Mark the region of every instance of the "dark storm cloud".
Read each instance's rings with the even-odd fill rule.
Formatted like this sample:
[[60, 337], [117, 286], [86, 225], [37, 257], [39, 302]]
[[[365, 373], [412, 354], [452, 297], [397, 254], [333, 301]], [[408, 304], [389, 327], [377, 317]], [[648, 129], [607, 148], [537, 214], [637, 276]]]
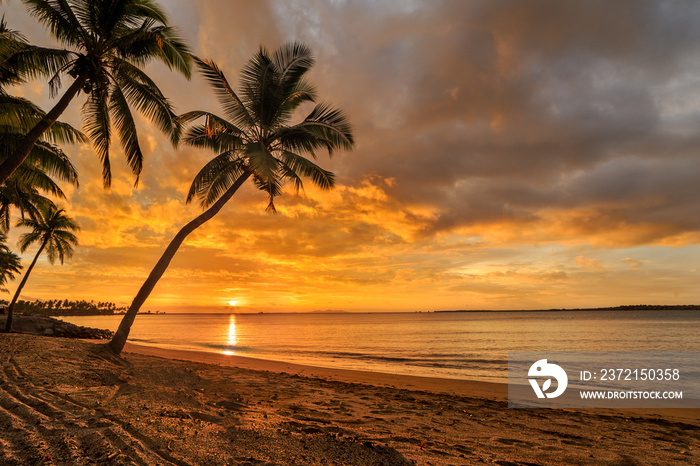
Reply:
[[[426, 228], [425, 234], [502, 220], [528, 223], [537, 220], [542, 209], [590, 207], [614, 203], [622, 210], [631, 209], [627, 222], [669, 221], [683, 230], [700, 226], [690, 202], [670, 205], [673, 197], [700, 194], [691, 177], [669, 178], [674, 173], [695, 173], [699, 162], [687, 161], [700, 147], [692, 128], [697, 126], [699, 112], [673, 108], [672, 101], [700, 100], [700, 91], [678, 82], [679, 77], [700, 73], [700, 6], [696, 2], [620, 1], [435, 1], [431, 2], [393, 1], [381, 2], [308, 0], [299, 2], [232, 3], [217, 1], [195, 3], [202, 21], [198, 35], [198, 47], [236, 71], [260, 43], [272, 47], [289, 40], [306, 41], [316, 53], [318, 65], [311, 74], [324, 98], [347, 110], [357, 130], [358, 150], [324, 163], [350, 184], [372, 174], [395, 181], [387, 193], [402, 204], [429, 206], [442, 213]], [[615, 178], [616, 159], [623, 159], [626, 172]], [[648, 158], [663, 158], [662, 169], [654, 170]], [[639, 198], [667, 198], [668, 202], [639, 202]], [[236, 41], [230, 41], [231, 30], [236, 29]]]
[[[695, 73], [700, 26], [700, 9], [694, 2], [570, 2], [548, 1], [514, 2], [451, 2], [415, 3], [393, 2], [389, 8], [358, 6], [358, 2], [307, 2], [273, 9], [288, 21], [280, 33], [307, 41], [324, 56], [318, 78], [321, 87], [348, 110], [358, 128], [359, 151], [333, 164], [340, 174], [356, 179], [370, 173], [397, 180], [391, 193], [403, 202], [431, 204], [445, 212], [434, 226], [436, 230], [501, 217], [517, 219], [535, 218], [538, 208], [633, 200], [640, 192], [639, 184], [628, 177], [614, 178], [615, 190], [594, 191], [560, 185], [563, 178], [578, 171], [610, 181], [602, 167], [623, 156], [630, 171], [642, 172], [647, 197], [665, 185], [659, 171], [646, 172], [645, 157], [664, 157], [664, 174], [686, 170], [684, 154], [698, 147], [696, 138], [666, 133], [664, 124], [672, 117], [662, 114], [659, 87], [674, 95], [673, 80], [684, 73]], [[699, 194], [687, 176], [676, 179], [675, 190]], [[698, 114], [674, 115], [676, 126]], [[660, 204], [639, 216], [659, 217]], [[687, 220], [691, 212], [677, 212]]]

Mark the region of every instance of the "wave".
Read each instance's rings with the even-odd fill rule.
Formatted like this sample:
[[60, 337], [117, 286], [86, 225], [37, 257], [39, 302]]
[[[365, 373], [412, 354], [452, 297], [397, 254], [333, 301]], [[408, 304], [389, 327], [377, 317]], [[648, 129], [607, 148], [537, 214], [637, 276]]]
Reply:
[[[288, 348], [274, 350], [245, 346], [205, 343], [197, 343], [196, 346], [206, 351], [245, 353], [250, 356], [255, 356], [273, 359], [292, 360], [299, 358], [307, 361], [316, 359], [319, 363], [330, 360], [340, 363], [344, 361], [351, 361], [377, 364], [388, 367], [407, 366], [426, 368], [469, 370], [491, 370], [505, 368], [507, 364], [507, 359], [499, 358], [473, 358], [453, 353], [420, 353], [415, 355], [395, 356], [361, 352], [339, 351], [325, 351], [303, 350]], [[157, 343], [156, 341], [144, 339], [133, 339], [137, 341], [149, 343]]]
[[421, 367], [441, 368], [450, 369], [491, 369], [505, 367], [507, 364], [507, 359], [499, 358], [470, 358], [454, 354], [436, 354], [442, 357], [436, 357], [435, 353], [428, 357], [422, 355], [410, 356], [388, 356], [384, 355], [355, 352], [337, 351], [290, 351], [286, 353], [292, 355], [296, 354], [300, 356], [309, 357], [313, 359], [353, 360], [358, 361], [378, 363], [390, 365], [407, 365]]
[[205, 348], [213, 349], [219, 351], [226, 351], [245, 352], [250, 353], [255, 352], [259, 352], [259, 350], [253, 347], [240, 346], [236, 345], [224, 345], [216, 344], [202, 343], [198, 345]]

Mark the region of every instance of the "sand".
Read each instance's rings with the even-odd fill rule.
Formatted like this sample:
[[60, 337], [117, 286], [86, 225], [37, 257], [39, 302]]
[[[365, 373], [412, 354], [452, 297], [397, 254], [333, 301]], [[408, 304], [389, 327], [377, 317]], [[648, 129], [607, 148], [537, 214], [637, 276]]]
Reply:
[[17, 334], [0, 336], [0, 465], [162, 464], [167, 465], [401, 465], [405, 464], [438, 465], [488, 464], [509, 465], [587, 464], [632, 465], [700, 464], [700, 425], [698, 409], [656, 412], [595, 410], [508, 410], [503, 385], [326, 369], [196, 352], [179, 352], [129, 345], [120, 358], [110, 355], [102, 345], [84, 341]]

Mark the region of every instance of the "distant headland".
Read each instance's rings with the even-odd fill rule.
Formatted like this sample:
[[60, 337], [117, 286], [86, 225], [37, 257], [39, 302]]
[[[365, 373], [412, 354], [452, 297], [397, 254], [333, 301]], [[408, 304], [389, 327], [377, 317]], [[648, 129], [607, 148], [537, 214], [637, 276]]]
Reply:
[[535, 310], [445, 310], [433, 311], [438, 313], [461, 312], [548, 312], [571, 311], [645, 311], [649, 310], [658, 311], [676, 311], [680, 310], [687, 311], [696, 311], [700, 310], [700, 305], [653, 305], [642, 304], [638, 305], [626, 305], [611, 307], [583, 308], [558, 308]]

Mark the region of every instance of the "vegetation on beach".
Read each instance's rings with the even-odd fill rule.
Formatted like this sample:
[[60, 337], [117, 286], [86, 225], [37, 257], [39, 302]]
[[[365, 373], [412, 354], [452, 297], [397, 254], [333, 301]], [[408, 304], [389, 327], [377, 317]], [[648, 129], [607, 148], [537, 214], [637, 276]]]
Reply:
[[[6, 52], [5, 67], [15, 71], [19, 78], [49, 76], [49, 86], [52, 96], [56, 94], [66, 76], [72, 79], [71, 84], [52, 109], [31, 128], [19, 142], [14, 152], [4, 159], [0, 165], [0, 183], [4, 183], [19, 168], [43, 134], [53, 126], [57, 119], [80, 92], [86, 93], [87, 99], [82, 108], [85, 129], [103, 166], [103, 179], [105, 186], [111, 185], [111, 172], [109, 154], [112, 130], [116, 131], [128, 163], [137, 179], [143, 167], [143, 156], [131, 108], [136, 108], [153, 121], [174, 140], [179, 136], [179, 127], [170, 103], [154, 82], [141, 68], [150, 62], [159, 61], [189, 77], [191, 58], [187, 47], [174, 28], [170, 26], [163, 10], [152, 0], [69, 0], [57, 2], [45, 0], [23, 0], [31, 12], [66, 49], [46, 49], [28, 45]], [[4, 40], [0, 52], [13, 44]]]
[[[18, 168], [0, 187], [0, 231], [7, 232], [10, 228], [13, 210], [17, 210], [22, 218], [37, 218], [39, 206], [46, 206], [53, 202], [47, 196], [64, 200], [66, 195], [54, 179], [78, 186], [78, 175], [70, 160], [57, 144], [69, 144], [87, 141], [83, 134], [66, 123], [56, 122], [49, 130], [45, 132], [33, 146], [26, 159]], [[31, 47], [22, 35], [8, 28], [3, 18], [0, 22], [0, 161], [6, 160], [16, 151], [27, 132], [45, 117], [45, 113], [37, 106], [26, 99], [10, 95], [7, 87], [23, 83], [30, 67], [24, 60], [18, 60], [17, 56], [26, 53]]]
[[198, 199], [205, 211], [183, 227], [172, 240], [135, 297], [109, 346], [117, 355], [122, 350], [136, 315], [169, 265], [177, 250], [189, 234], [215, 216], [248, 179], [252, 179], [256, 187], [269, 197], [268, 210], [274, 211], [274, 198], [282, 194], [283, 182], [291, 181], [297, 190], [303, 189], [303, 178], [309, 179], [321, 189], [331, 189], [334, 185], [334, 175], [304, 156], [316, 157], [316, 150], [326, 150], [330, 156], [336, 150], [348, 150], [354, 147], [352, 128], [343, 112], [324, 103], [317, 103], [308, 115], [296, 124], [291, 122], [296, 110], [304, 103], [316, 103], [317, 97], [316, 90], [304, 77], [315, 62], [311, 52], [305, 45], [290, 42], [272, 53], [261, 47], [242, 70], [240, 82], [241, 91], [236, 94], [222, 71], [213, 61], [195, 58], [196, 64], [215, 92], [224, 111], [223, 117], [204, 111], [193, 111], [180, 116], [181, 122], [190, 125], [184, 139], [187, 145], [214, 151], [216, 155], [196, 176], [190, 187], [187, 202]]
[[122, 306], [117, 306], [114, 302], [60, 299], [39, 300], [27, 301], [19, 299], [16, 303], [14, 308], [15, 312], [49, 316], [80, 315], [111, 315], [120, 313], [126, 311], [126, 307]]
[[[158, 61], [190, 78], [191, 57], [188, 48], [171, 26], [163, 10], [153, 0], [124, 0], [108, 1], [68, 0], [62, 3], [43, 0], [23, 0], [29, 10], [65, 49], [44, 48], [32, 45], [19, 33], [8, 28], [3, 18], [0, 22], [0, 173], [0, 229], [5, 233], [10, 227], [11, 208], [17, 208], [22, 218], [17, 226], [35, 229], [23, 236], [19, 244], [22, 251], [33, 242], [41, 242], [40, 248], [17, 289], [8, 309], [7, 332], [11, 329], [14, 306], [42, 250], [46, 247], [50, 263], [70, 255], [77, 238], [68, 231], [78, 229], [42, 192], [57, 198], [66, 198], [52, 177], [78, 185], [77, 174], [70, 160], [56, 144], [91, 141], [103, 167], [103, 182], [106, 188], [112, 183], [109, 153], [113, 131], [117, 135], [137, 183], [143, 164], [143, 157], [131, 108], [135, 108], [157, 124], [176, 143], [181, 126], [168, 100], [153, 81], [141, 68], [150, 62]], [[5, 88], [38, 77], [48, 77], [51, 96], [55, 96], [67, 76], [72, 83], [48, 114], [27, 100], [9, 95]], [[82, 110], [87, 137], [70, 126], [56, 120], [80, 92], [88, 96]], [[20, 259], [4, 246], [0, 259], [0, 287], [20, 271]], [[50, 218], [54, 220], [62, 216], [65, 221], [48, 237], [35, 228]]]
[[[317, 151], [351, 150], [354, 145], [352, 129], [343, 112], [317, 100], [316, 90], [304, 77], [315, 62], [310, 50], [303, 44], [289, 43], [272, 52], [261, 47], [242, 71], [238, 94], [233, 90], [223, 72], [214, 62], [194, 57], [158, 5], [151, 0], [68, 0], [56, 3], [46, 0], [24, 0], [30, 11], [65, 49], [38, 48], [4, 26], [5, 35], [0, 36], [0, 68], [7, 84], [19, 84], [31, 78], [48, 77], [51, 94], [55, 96], [66, 76], [73, 80], [53, 108], [46, 114], [28, 102], [12, 101], [17, 117], [14, 124], [0, 129], [13, 134], [13, 144], [5, 144], [0, 155], [0, 201], [4, 206], [5, 230], [9, 228], [9, 206], [14, 206], [30, 218], [23, 218], [17, 226], [34, 228], [19, 241], [22, 252], [33, 242], [41, 245], [10, 303], [7, 328], [11, 328], [12, 314], [20, 293], [41, 252], [47, 245], [50, 262], [69, 256], [78, 239], [67, 231], [78, 227], [64, 222], [59, 234], [50, 240], [36, 228], [50, 216], [64, 213], [50, 201], [42, 202], [37, 188], [61, 198], [60, 188], [47, 182], [40, 184], [38, 175], [21, 185], [18, 181], [24, 167], [39, 160], [31, 155], [43, 149], [41, 163], [52, 159], [51, 174], [77, 185], [77, 176], [69, 160], [57, 146], [43, 147], [43, 142], [76, 142], [90, 140], [103, 165], [102, 177], [105, 188], [111, 185], [110, 147], [114, 130], [137, 182], [143, 166], [143, 157], [131, 108], [138, 109], [168, 135], [175, 146], [181, 138], [184, 126], [189, 126], [183, 141], [190, 146], [214, 151], [215, 157], [195, 176], [186, 201], [199, 200], [205, 211], [186, 225], [175, 236], [133, 300], [109, 348], [120, 353], [135, 317], [186, 237], [214, 216], [249, 178], [269, 197], [268, 210], [275, 212], [274, 201], [288, 180], [300, 191], [306, 178], [322, 189], [332, 189], [335, 175], [314, 163]], [[156, 60], [190, 78], [190, 66], [194, 61], [215, 92], [224, 110], [223, 117], [204, 111], [191, 111], [177, 118], [169, 101], [141, 67]], [[88, 97], [81, 111], [87, 138], [72, 128], [55, 121], [81, 92]], [[291, 121], [302, 104], [314, 104], [307, 116], [296, 123]], [[13, 187], [21, 187], [26, 196], [14, 196]], [[4, 110], [1, 122], [13, 112]], [[12, 269], [7, 269], [5, 277], [12, 277]], [[58, 247], [52, 241], [64, 241]]]
[[[77, 130], [65, 123], [57, 122], [43, 133], [33, 145], [26, 158], [0, 187], [0, 243], [0, 289], [6, 292], [5, 283], [20, 273], [22, 260], [4, 244], [14, 210], [18, 211], [21, 217], [18, 226], [34, 228], [32, 232], [22, 236], [19, 246], [23, 252], [32, 242], [41, 242], [40, 248], [17, 288], [13, 300], [8, 309], [5, 331], [11, 331], [14, 306], [23, 287], [42, 250], [46, 247], [51, 262], [58, 258], [62, 262], [64, 257], [72, 252], [70, 243], [78, 240], [73, 236], [67, 236], [60, 230], [69, 223], [60, 224], [66, 218], [49, 197], [65, 199], [65, 194], [53, 178], [78, 186], [78, 175], [69, 158], [56, 144], [85, 142], [86, 138]], [[41, 60], [43, 50], [30, 46], [22, 35], [8, 28], [3, 18], [0, 22], [0, 160], [7, 160], [21, 145], [25, 134], [45, 117], [45, 112], [28, 100], [10, 95], [6, 87], [24, 82], [25, 77], [49, 65]], [[54, 230], [51, 234], [43, 230], [44, 226]]]
[[39, 244], [39, 248], [33, 260], [27, 269], [8, 307], [5, 332], [11, 333], [14, 307], [29, 276], [42, 252], [45, 252], [49, 261], [52, 265], [58, 260], [62, 265], [66, 258], [70, 258], [73, 253], [73, 246], [78, 245], [78, 240], [73, 231], [78, 231], [79, 227], [72, 218], [68, 217], [63, 210], [52, 204], [39, 207], [37, 218], [20, 220], [17, 225], [21, 227], [26, 227], [31, 229], [30, 233], [25, 233], [20, 237], [19, 244], [21, 252], [25, 252], [32, 245]]

